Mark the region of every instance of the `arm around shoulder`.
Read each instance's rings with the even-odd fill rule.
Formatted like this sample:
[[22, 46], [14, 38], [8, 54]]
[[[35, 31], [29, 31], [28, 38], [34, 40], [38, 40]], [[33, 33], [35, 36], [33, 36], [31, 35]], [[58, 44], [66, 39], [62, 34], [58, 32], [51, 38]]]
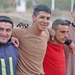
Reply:
[[54, 39], [55, 31], [54, 29], [48, 28], [49, 36], [50, 36], [49, 39], [50, 41]]

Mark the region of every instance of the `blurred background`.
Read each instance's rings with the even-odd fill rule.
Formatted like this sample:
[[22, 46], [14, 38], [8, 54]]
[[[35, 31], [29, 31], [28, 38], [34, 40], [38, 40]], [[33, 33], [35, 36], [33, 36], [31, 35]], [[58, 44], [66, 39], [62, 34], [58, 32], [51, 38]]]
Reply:
[[34, 9], [36, 5], [40, 4], [44, 4], [48, 5], [51, 9], [52, 13], [51, 20], [51, 24], [56, 18], [69, 19], [67, 20], [72, 20], [71, 17], [71, 13], [73, 5], [75, 1], [75, 0], [0, 0], [0, 15], [4, 15], [8, 16], [13, 19], [15, 25], [16, 25], [20, 22], [25, 22], [29, 24], [30, 26], [32, 22], [31, 16], [32, 16], [33, 9]]

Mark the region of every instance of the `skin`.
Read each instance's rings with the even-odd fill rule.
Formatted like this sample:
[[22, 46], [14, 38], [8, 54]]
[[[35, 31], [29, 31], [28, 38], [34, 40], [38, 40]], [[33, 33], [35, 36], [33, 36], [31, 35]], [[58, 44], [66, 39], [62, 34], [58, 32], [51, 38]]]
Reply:
[[6, 22], [0, 22], [0, 43], [4, 43], [2, 44], [8, 43], [6, 42], [10, 39], [12, 32], [12, 25], [10, 23]]
[[50, 21], [50, 15], [51, 17], [50, 13], [44, 12], [45, 11], [40, 11], [37, 16], [33, 15], [32, 16], [33, 23], [32, 27], [33, 27], [36, 32], [37, 30], [37, 33], [39, 33], [45, 30], [45, 28], [46, 30], [49, 25]]
[[[51, 17], [51, 14], [43, 11], [39, 11], [39, 13], [37, 14], [37, 16], [34, 15], [32, 15], [33, 25], [31, 26], [34, 31], [38, 35], [40, 35], [41, 32], [44, 31], [45, 29], [47, 29], [48, 26], [49, 26], [49, 23], [50, 23], [50, 17]], [[18, 47], [19, 46], [19, 43], [17, 38], [14, 38], [14, 37], [12, 38], [14, 40], [12, 41], [15, 46]], [[17, 42], [15, 43], [15, 41]], [[23, 28], [23, 27], [22, 27]], [[17, 44], [16, 44], [17, 43]]]
[[54, 38], [53, 43], [58, 44], [56, 45], [63, 44], [64, 43], [68, 36], [69, 26], [63, 25], [58, 25], [55, 30], [55, 34]]
[[74, 26], [75, 24], [75, 11], [74, 11], [72, 13], [71, 11], [71, 15], [73, 20]]
[[19, 28], [23, 28], [24, 29], [28, 27], [30, 25], [26, 24], [25, 25], [19, 26], [17, 27]]
[[[36, 15], [38, 16], [32, 15], [33, 25], [31, 26], [34, 31], [37, 35], [41, 35], [39, 34], [46, 29], [47, 29], [48, 25], [49, 26], [51, 14], [43, 11], [38, 11], [40, 12]], [[19, 43], [18, 39], [13, 37], [12, 40], [13, 38], [12, 43], [17, 47], [19, 47]], [[22, 26], [22, 28], [23, 28], [23, 27]], [[15, 42], [16, 42], [16, 43], [15, 44]]]

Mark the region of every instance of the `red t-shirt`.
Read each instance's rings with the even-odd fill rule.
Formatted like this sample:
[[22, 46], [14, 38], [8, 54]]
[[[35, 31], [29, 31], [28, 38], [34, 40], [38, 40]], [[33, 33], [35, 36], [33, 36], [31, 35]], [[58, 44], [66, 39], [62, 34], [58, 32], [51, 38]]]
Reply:
[[48, 42], [47, 49], [44, 60], [43, 64], [45, 75], [66, 75], [66, 73], [65, 60], [64, 49], [63, 44], [57, 45], [56, 45], [52, 43]]

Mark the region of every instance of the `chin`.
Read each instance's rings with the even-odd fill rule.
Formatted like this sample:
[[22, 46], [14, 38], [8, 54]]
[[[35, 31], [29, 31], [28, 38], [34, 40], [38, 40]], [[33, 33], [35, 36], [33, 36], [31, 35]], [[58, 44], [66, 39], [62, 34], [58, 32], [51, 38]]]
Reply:
[[8, 42], [6, 41], [2, 41], [4, 42], [0, 42], [0, 43], [5, 44]]
[[46, 30], [47, 29], [42, 29], [42, 31]]
[[64, 44], [66, 42], [61, 42], [61, 44]]

